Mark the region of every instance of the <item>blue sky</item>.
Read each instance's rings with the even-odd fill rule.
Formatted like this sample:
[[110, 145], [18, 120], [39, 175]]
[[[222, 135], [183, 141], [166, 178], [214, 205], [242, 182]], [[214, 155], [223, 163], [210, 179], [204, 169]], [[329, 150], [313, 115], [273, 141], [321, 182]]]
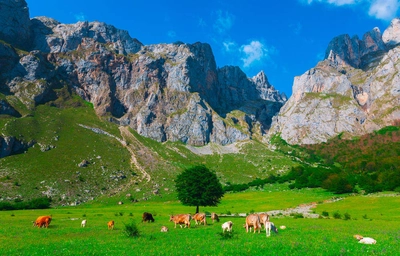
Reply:
[[171, 43], [178, 41], [189, 43], [202, 42], [211, 44], [218, 68], [229, 64], [239, 66], [250, 78], [263, 69], [276, 89], [290, 96], [294, 77], [302, 74], [317, 64], [324, 56], [327, 45], [334, 37], [342, 34], [357, 35], [361, 38], [365, 32], [377, 27], [383, 32], [390, 23], [390, 20], [399, 14], [400, 1], [396, 0], [244, 0], [207, 0], [199, 1], [177, 0], [168, 1], [156, 0], [149, 1], [129, 0], [27, 0], [31, 17], [44, 16], [51, 17], [63, 23], [73, 23], [84, 20], [104, 22], [128, 31], [132, 38], [136, 38], [144, 44]]

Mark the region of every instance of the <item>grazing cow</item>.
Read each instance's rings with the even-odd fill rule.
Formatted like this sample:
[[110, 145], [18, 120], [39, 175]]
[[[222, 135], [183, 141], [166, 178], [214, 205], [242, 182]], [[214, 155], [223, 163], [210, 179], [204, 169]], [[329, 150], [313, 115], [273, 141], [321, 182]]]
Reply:
[[151, 213], [145, 212], [144, 212], [142, 216], [142, 222], [147, 222], [145, 221], [150, 222], [154, 222], [154, 219]]
[[213, 224], [215, 220], [218, 222], [220, 221], [218, 215], [215, 213], [211, 213], [211, 217]]
[[168, 232], [168, 228], [166, 226], [162, 226], [161, 228], [161, 232]]
[[251, 232], [251, 227], [255, 228], [254, 229], [254, 234], [258, 228], [258, 232], [260, 233], [261, 228], [260, 219], [258, 214], [251, 214], [246, 217], [246, 221], [245, 225], [247, 234], [249, 230], [249, 227]]
[[37, 226], [39, 228], [43, 227], [48, 228], [49, 225], [52, 219], [52, 217], [50, 216], [41, 216], [36, 219], [36, 220], [33, 224], [33, 226]]
[[233, 225], [232, 221], [227, 221], [229, 222], [224, 222], [226, 223], [222, 224], [222, 228], [224, 234], [225, 232], [226, 231], [231, 232], [232, 230], [232, 225]]
[[81, 225], [81, 227], [85, 227], [87, 222], [87, 220], [82, 220]]
[[360, 241], [359, 239], [359, 243], [366, 244], [376, 244], [376, 240], [372, 238], [368, 237], [366, 237], [362, 238]]
[[358, 241], [359, 239], [359, 243], [366, 244], [376, 244], [376, 240], [372, 238], [368, 237], [364, 237], [360, 235], [354, 235], [354, 236]]
[[266, 232], [266, 236], [269, 237], [271, 233], [271, 230], [275, 232], [276, 233], [278, 233], [278, 231], [277, 227], [274, 225], [275, 224], [269, 221], [266, 221], [264, 224], [264, 225]]
[[270, 218], [268, 214], [266, 213], [260, 213], [259, 215], [258, 213], [260, 220], [260, 224], [263, 225], [264, 225], [264, 229], [266, 228], [264, 224], [267, 220], [268, 222]]
[[186, 227], [190, 228], [190, 222], [192, 218], [190, 214], [179, 214], [177, 215], [171, 215], [170, 217], [170, 221], [173, 221], [175, 224], [175, 229], [178, 223], [182, 229], [182, 225], [183, 223], [185, 228]]
[[113, 230], [114, 228], [114, 224], [115, 224], [113, 220], [112, 220], [107, 223], [109, 231], [110, 229]]
[[194, 221], [195, 219], [195, 224], [198, 225], [204, 223], [202, 224], [206, 225], [206, 214], [204, 213], [196, 213], [193, 217]]

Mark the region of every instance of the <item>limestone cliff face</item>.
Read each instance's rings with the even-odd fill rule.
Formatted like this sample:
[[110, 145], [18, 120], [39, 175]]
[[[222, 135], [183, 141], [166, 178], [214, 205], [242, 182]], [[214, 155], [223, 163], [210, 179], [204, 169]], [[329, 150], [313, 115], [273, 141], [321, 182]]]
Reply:
[[[130, 37], [128, 32], [100, 22], [79, 22], [75, 24], [63, 24], [53, 19], [45, 17], [37, 17], [26, 21], [21, 20], [23, 28], [29, 28], [26, 37], [31, 39], [22, 49], [29, 51], [21, 51], [14, 42], [13, 36], [3, 33], [3, 38], [6, 43], [0, 43], [0, 64], [2, 68], [0, 72], [0, 95], [15, 96], [24, 104], [30, 108], [55, 99], [54, 89], [66, 86], [87, 101], [93, 103], [96, 113], [100, 116], [107, 116], [114, 122], [132, 127], [141, 135], [160, 141], [180, 141], [194, 145], [203, 145], [211, 142], [226, 144], [265, 134], [269, 129], [272, 119], [287, 98], [274, 89], [263, 72], [250, 79], [237, 67], [225, 67], [217, 69], [210, 45], [202, 43], [186, 44], [182, 43], [168, 44], [144, 45], [137, 40]], [[13, 5], [9, 11], [17, 13], [26, 8], [25, 1], [0, 0], [9, 3], [20, 2], [20, 5]], [[5, 96], [0, 108], [1, 112], [11, 111]], [[0, 28], [8, 24], [6, 20], [0, 20]]]
[[0, 0], [0, 40], [4, 40], [9, 42], [16, 46], [21, 47], [25, 49], [29, 47], [31, 34], [30, 28], [30, 24], [29, 11], [25, 0]]
[[400, 119], [400, 64], [399, 60], [400, 49], [397, 45], [400, 31], [397, 29], [399, 22], [396, 18], [384, 33], [383, 40], [378, 29], [374, 29], [364, 35], [363, 40], [359, 40], [355, 37], [351, 38], [347, 35], [341, 36], [332, 40], [327, 49], [326, 59], [310, 70], [295, 79], [293, 86], [293, 94], [275, 118], [271, 130], [271, 134], [281, 133], [282, 138], [293, 144], [310, 144], [324, 142], [328, 139], [342, 133], [350, 137], [365, 134], [395, 123]]

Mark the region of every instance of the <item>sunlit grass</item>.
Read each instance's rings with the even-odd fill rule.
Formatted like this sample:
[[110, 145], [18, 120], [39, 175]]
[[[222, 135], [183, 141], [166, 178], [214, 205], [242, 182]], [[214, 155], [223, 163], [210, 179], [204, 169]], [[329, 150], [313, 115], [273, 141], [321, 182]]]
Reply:
[[[320, 203], [315, 211], [320, 213], [324, 210], [344, 212], [346, 209], [352, 216], [351, 220], [335, 219], [294, 219], [289, 217], [279, 218], [273, 216], [272, 220], [278, 227], [284, 224], [287, 228], [266, 238], [264, 231], [260, 234], [246, 233], [243, 227], [244, 217], [222, 217], [221, 222], [212, 224], [208, 219], [208, 226], [195, 226], [193, 221], [190, 229], [173, 228], [174, 224], [168, 220], [171, 213], [193, 213], [194, 207], [183, 206], [176, 200], [163, 202], [157, 201], [147, 201], [118, 205], [110, 202], [106, 204], [93, 203], [74, 207], [63, 207], [44, 210], [2, 211], [0, 217], [4, 223], [11, 223], [0, 227], [0, 250], [2, 255], [397, 255], [400, 238], [400, 223], [396, 212], [400, 212], [399, 196], [392, 197], [370, 196], [350, 196], [343, 200], [325, 204], [324, 200], [332, 198], [332, 194], [319, 189], [307, 189], [295, 191], [256, 191], [225, 195], [219, 208], [203, 207], [201, 211], [223, 212], [227, 209], [234, 209], [238, 212], [261, 211], [285, 208], [316, 201]], [[48, 229], [40, 229], [32, 227], [32, 222], [38, 215], [52, 214], [53, 220]], [[231, 239], [221, 239], [221, 223], [232, 219], [234, 234]], [[140, 232], [140, 237], [127, 238], [124, 232], [124, 224], [129, 224], [133, 219]], [[351, 236], [358, 234], [372, 237], [378, 241], [376, 245], [361, 245]], [[141, 223], [141, 216], [144, 211], [153, 212], [155, 223]], [[115, 230], [108, 230], [106, 223], [113, 218], [115, 222]], [[81, 219], [87, 219], [87, 228], [80, 228]], [[161, 233], [160, 228], [164, 225], [169, 228], [169, 233]], [[361, 218], [362, 213], [368, 215], [371, 219]]]

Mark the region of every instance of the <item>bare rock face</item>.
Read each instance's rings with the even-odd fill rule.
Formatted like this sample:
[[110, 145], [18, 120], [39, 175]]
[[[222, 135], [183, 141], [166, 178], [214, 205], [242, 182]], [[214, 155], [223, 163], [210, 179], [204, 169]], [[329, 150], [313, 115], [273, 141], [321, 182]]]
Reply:
[[[281, 109], [278, 115], [274, 119], [270, 133], [271, 135], [279, 133], [283, 139], [293, 144], [310, 144], [324, 142], [333, 137], [342, 134], [347, 137], [362, 135], [395, 123], [400, 117], [400, 111], [399, 107], [400, 101], [400, 64], [399, 60], [400, 54], [400, 47], [393, 47], [382, 43], [379, 30], [375, 29], [365, 34], [362, 41], [355, 38], [351, 39], [347, 35], [334, 39], [329, 45], [327, 50], [328, 54], [326, 59], [310, 70], [295, 79], [293, 86], [293, 95]], [[386, 37], [385, 41], [390, 44], [394, 42]], [[388, 29], [393, 33], [393, 26], [394, 21]], [[357, 47], [351, 47], [357, 45], [361, 46], [357, 52]], [[391, 38], [397, 38], [392, 33]], [[384, 34], [388, 35], [385, 30]]]
[[33, 143], [25, 143], [16, 139], [15, 137], [11, 137], [7, 136], [4, 137], [0, 136], [0, 158], [8, 156], [25, 150], [29, 148], [28, 147], [32, 146]]
[[[143, 45], [137, 40], [130, 37], [128, 32], [100, 22], [79, 22], [75, 24], [63, 24], [53, 19], [45, 17], [37, 17], [27, 22], [31, 32], [32, 43], [29, 51], [16, 53], [14, 48], [0, 42], [0, 64], [6, 68], [0, 72], [0, 93], [17, 97], [24, 104], [31, 107], [57, 99], [55, 90], [66, 86], [85, 100], [93, 103], [96, 113], [100, 116], [108, 116], [112, 122], [132, 127], [140, 134], [158, 141], [180, 141], [193, 145], [204, 145], [211, 142], [223, 145], [265, 134], [271, 125], [272, 118], [287, 99], [269, 83], [265, 74], [261, 72], [253, 78], [249, 78], [237, 67], [226, 67], [218, 69], [210, 45], [202, 43], [187, 44], [181, 43], [169, 44]], [[3, 100], [3, 112], [6, 111], [7, 101]]]
[[5, 99], [0, 99], [0, 115], [7, 115], [17, 117], [21, 117], [20, 113], [13, 108]]
[[350, 36], [346, 34], [335, 37], [329, 44], [326, 51], [325, 55], [325, 59], [328, 59], [332, 52], [336, 55], [342, 60], [349, 65], [355, 68], [363, 68], [367, 65], [372, 64], [372, 58], [377, 58], [381, 57], [381, 53], [386, 52], [386, 44], [383, 42], [381, 33], [379, 28], [375, 28], [370, 31], [364, 34], [362, 41], [356, 36], [350, 38]]
[[25, 0], [0, 0], [0, 39], [17, 46], [23, 49], [29, 48], [30, 42], [30, 24], [29, 11]]
[[63, 24], [53, 19], [45, 17], [36, 17], [31, 21], [33, 33], [33, 49], [48, 53], [68, 52], [77, 49], [82, 42], [82, 39], [91, 38], [100, 43], [108, 44], [106, 45], [118, 54], [125, 54], [134, 53], [138, 51], [142, 45], [139, 41], [130, 37], [127, 31], [117, 29], [113, 26], [100, 22], [79, 22], [75, 24]]
[[390, 47], [391, 47], [395, 46], [400, 43], [400, 19], [398, 18], [396, 18], [392, 20], [390, 25], [389, 26], [384, 32], [382, 36], [382, 39], [385, 44]]

